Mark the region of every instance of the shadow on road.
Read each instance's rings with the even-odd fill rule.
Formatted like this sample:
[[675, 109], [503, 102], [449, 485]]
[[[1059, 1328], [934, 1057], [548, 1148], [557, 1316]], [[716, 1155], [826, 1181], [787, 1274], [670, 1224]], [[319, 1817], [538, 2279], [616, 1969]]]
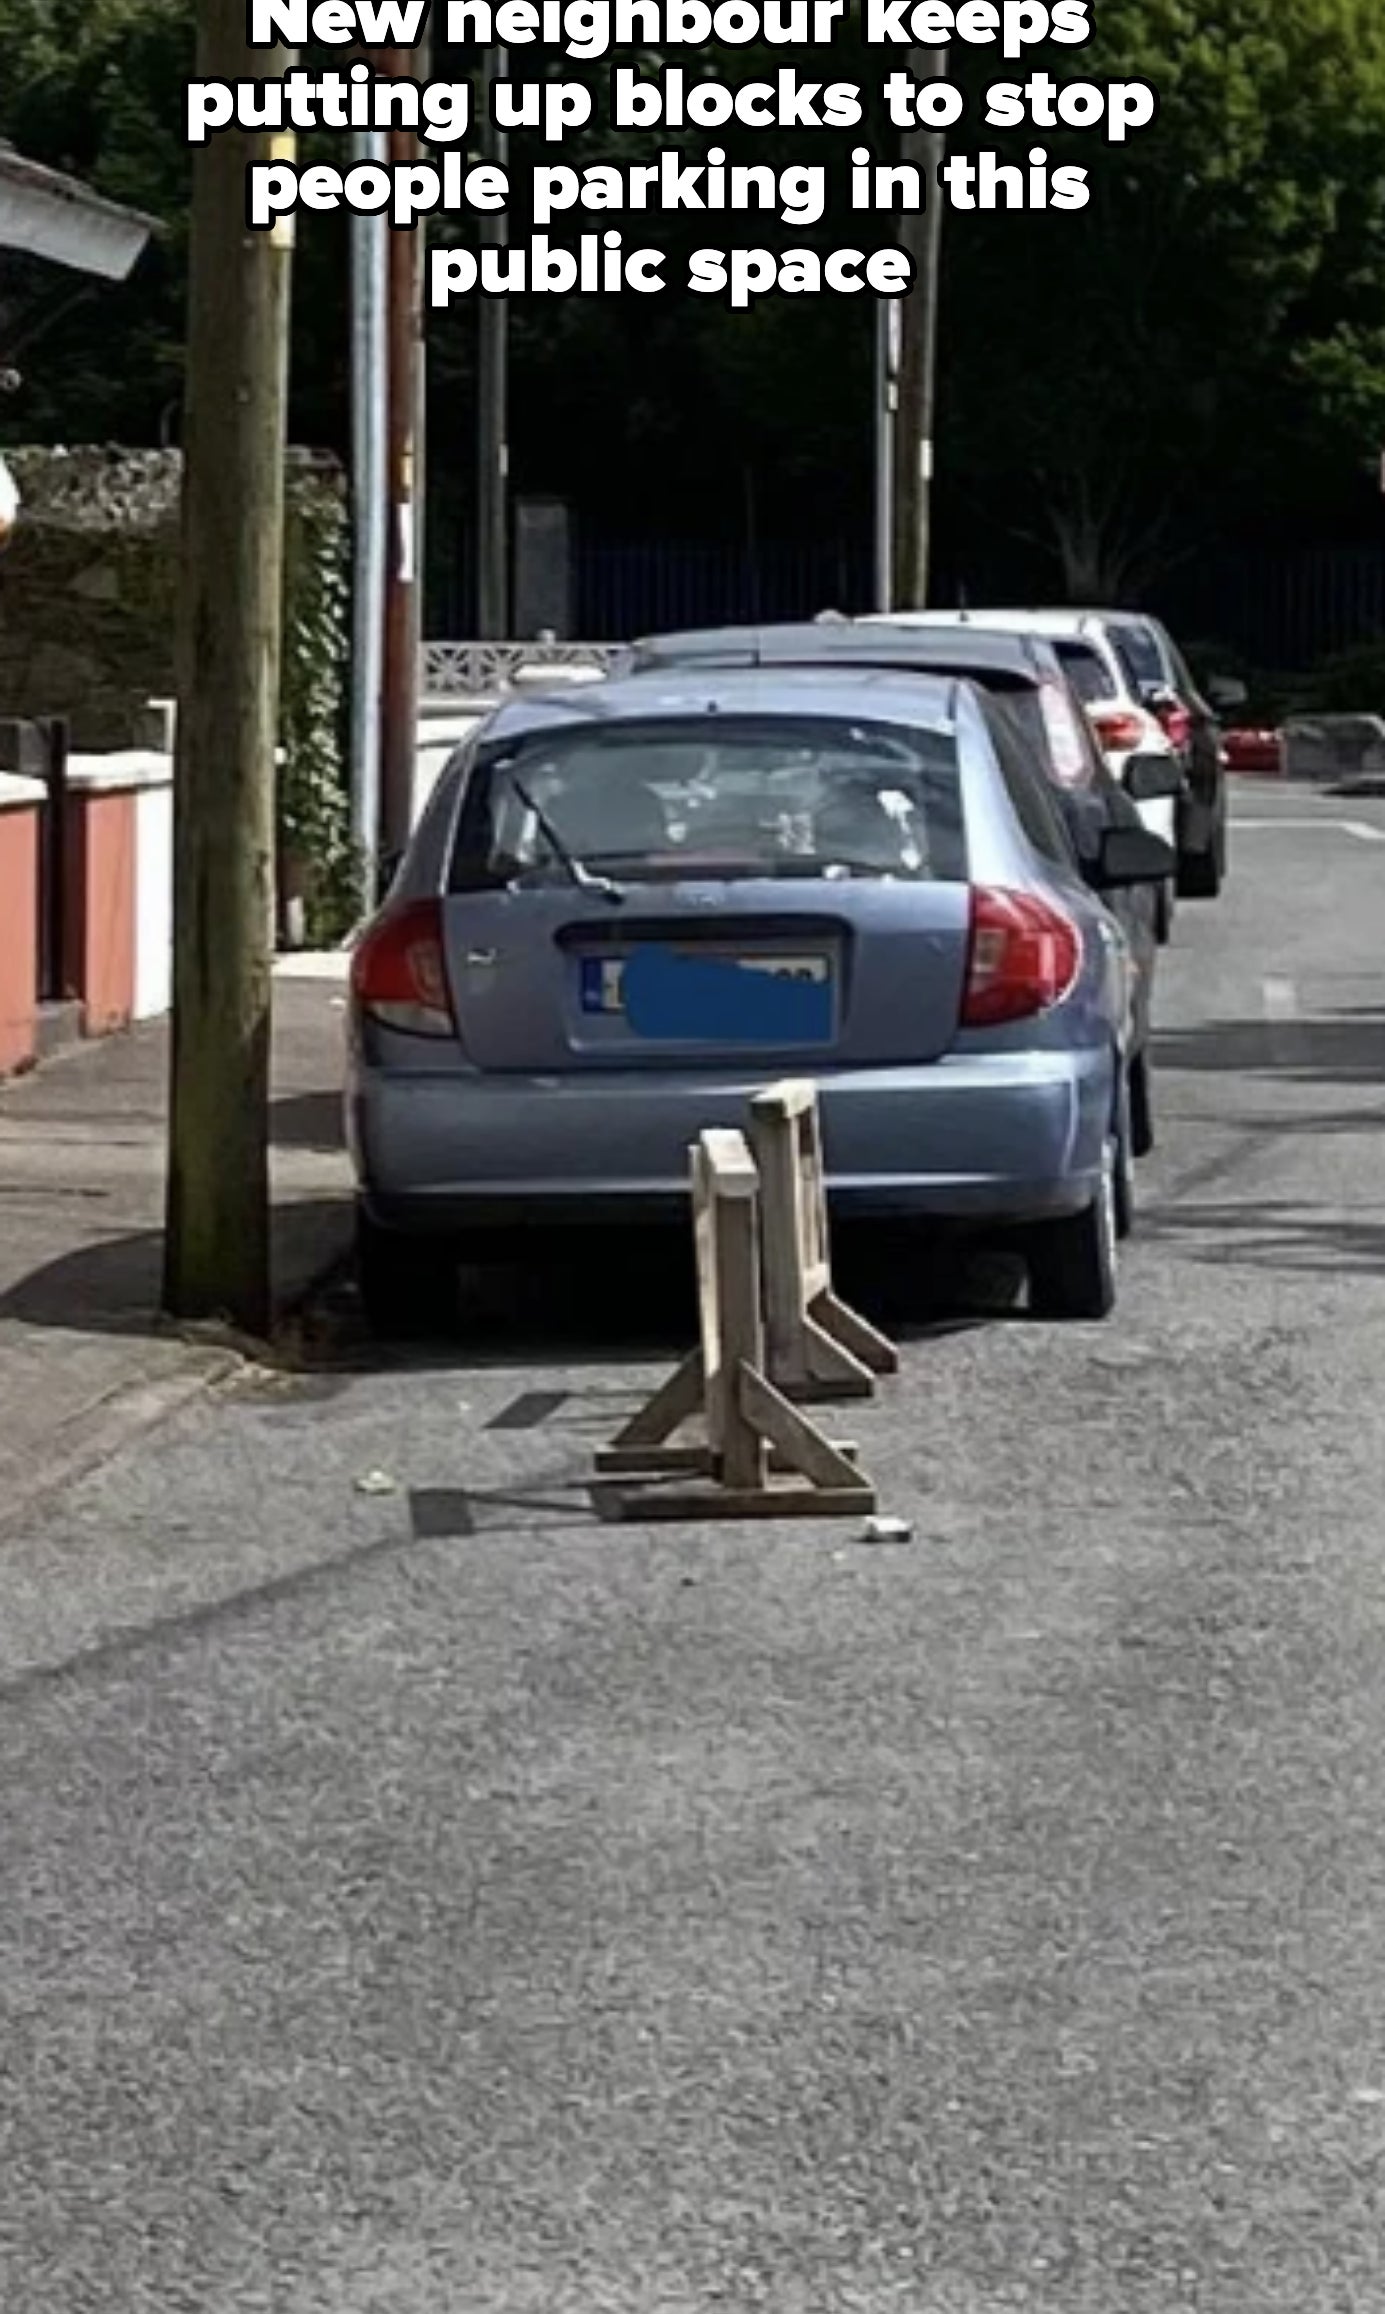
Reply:
[[1385, 1220], [1374, 1222], [1325, 1213], [1320, 1206], [1292, 1201], [1259, 1201], [1254, 1205], [1195, 1205], [1161, 1211], [1142, 1222], [1142, 1237], [1175, 1245], [1181, 1253], [1208, 1266], [1253, 1268], [1322, 1275], [1385, 1275]]
[[[459, 1270], [455, 1322], [444, 1336], [427, 1344], [381, 1343], [366, 1328], [346, 1254], [347, 1220], [341, 1200], [302, 1200], [275, 1209], [275, 1277], [291, 1282], [290, 1313], [280, 1346], [286, 1363], [303, 1370], [359, 1372], [400, 1366], [511, 1365], [557, 1358], [570, 1365], [683, 1352], [697, 1335], [691, 1240], [677, 1227], [526, 1235], [522, 1256]], [[1002, 1255], [985, 1256], [910, 1232], [876, 1232], [859, 1225], [838, 1235], [837, 1289], [898, 1339], [1010, 1315], [1023, 1280], [1020, 1266]], [[38, 1268], [0, 1297], [0, 1319], [60, 1332], [148, 1336], [168, 1330], [159, 1312], [163, 1250], [162, 1232], [151, 1230], [95, 1241]], [[321, 1281], [303, 1304], [293, 1296], [313, 1280]]]
[[280, 1097], [273, 1102], [271, 1112], [271, 1139], [273, 1147], [329, 1151], [340, 1150], [344, 1145], [342, 1103], [340, 1093], [319, 1091]]
[[[696, 1338], [698, 1324], [691, 1243], [685, 1230], [649, 1227], [575, 1234], [533, 1232], [524, 1257], [460, 1271], [456, 1321], [445, 1337], [427, 1345], [381, 1343], [369, 1336], [351, 1278], [344, 1274], [322, 1302], [316, 1354], [321, 1363], [357, 1371], [412, 1365], [504, 1366], [557, 1362], [569, 1367], [683, 1353]], [[897, 1340], [920, 1339], [1016, 1314], [1023, 1277], [1022, 1265], [1009, 1257], [897, 1230], [873, 1230], [859, 1224], [836, 1235], [835, 1282], [838, 1292]]]
[[1265, 1074], [1304, 1084], [1385, 1083], [1385, 1013], [1364, 1011], [1329, 1017], [1227, 1020], [1159, 1032], [1156, 1039], [1156, 1066], [1161, 1071]]
[[[58, 1331], [144, 1336], [167, 1330], [159, 1314], [164, 1234], [156, 1229], [96, 1240], [37, 1267], [0, 1297], [0, 1319]], [[302, 1199], [277, 1206], [273, 1218], [273, 1258], [276, 1277], [286, 1286], [288, 1301], [341, 1258], [350, 1233], [347, 1210], [342, 1199]]]

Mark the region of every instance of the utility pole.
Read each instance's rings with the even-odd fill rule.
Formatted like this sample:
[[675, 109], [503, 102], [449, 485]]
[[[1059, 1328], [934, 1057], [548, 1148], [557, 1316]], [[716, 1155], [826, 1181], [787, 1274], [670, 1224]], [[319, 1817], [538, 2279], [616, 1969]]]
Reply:
[[[390, 232], [387, 301], [388, 364], [388, 421], [387, 464], [390, 523], [387, 558], [381, 737], [381, 835], [384, 854], [393, 856], [406, 847], [412, 828], [419, 685], [421, 570], [420, 566], [425, 366], [423, 336], [424, 228]], [[420, 159], [420, 143], [412, 131], [390, 131], [390, 159], [395, 164], [413, 165]], [[413, 51], [393, 50], [381, 54], [381, 73], [403, 78], [413, 67]], [[416, 70], [426, 78], [426, 56], [419, 54]]]
[[[174, 836], [173, 1008], [163, 1296], [170, 1313], [185, 1319], [220, 1319], [260, 1336], [270, 1323], [268, 1127], [274, 886], [275, 777], [281, 635], [284, 483], [292, 226], [252, 233], [245, 224], [246, 168], [282, 156], [284, 140], [228, 128], [194, 153], [186, 368]], [[226, 83], [280, 74], [294, 62], [292, 51], [248, 49], [245, 0], [198, 0], [197, 72]]]
[[[508, 639], [510, 629], [508, 393], [508, 298], [477, 297], [478, 492], [477, 497], [477, 614], [479, 638], [488, 641]], [[479, 223], [482, 248], [505, 249], [509, 239], [508, 205], [501, 213], [484, 212]], [[508, 164], [508, 135], [491, 121], [487, 123], [486, 158], [503, 169]], [[507, 51], [498, 47], [489, 51], [486, 79], [491, 86], [508, 72]]]
[[[351, 789], [353, 846], [361, 874], [357, 905], [365, 915], [377, 905], [381, 838], [381, 762], [384, 617], [389, 536], [387, 319], [390, 229], [385, 215], [354, 215], [351, 220], [351, 354], [353, 617], [351, 680]], [[354, 159], [361, 164], [388, 165], [388, 135], [370, 130], [356, 137]]]
[[[915, 126], [901, 136], [901, 159], [918, 167], [924, 190], [923, 209], [901, 216], [900, 241], [914, 261], [914, 285], [901, 303], [894, 475], [894, 560], [896, 599], [902, 609], [926, 609], [930, 570], [938, 295], [942, 197], [936, 174], [944, 159], [945, 137], [943, 131]], [[946, 76], [946, 49], [912, 49], [910, 73], [920, 83]]]
[[899, 299], [877, 299], [874, 311], [874, 595], [876, 612], [889, 613], [895, 606], [895, 575], [894, 514], [899, 348]]

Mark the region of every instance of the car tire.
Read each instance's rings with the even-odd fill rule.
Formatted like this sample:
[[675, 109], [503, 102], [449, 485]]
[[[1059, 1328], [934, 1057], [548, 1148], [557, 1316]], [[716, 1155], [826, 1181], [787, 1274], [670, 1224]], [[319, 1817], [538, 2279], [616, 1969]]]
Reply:
[[355, 1244], [357, 1282], [366, 1325], [374, 1337], [387, 1340], [428, 1339], [444, 1333], [457, 1314], [457, 1270], [451, 1246], [432, 1237], [419, 1237], [383, 1228], [358, 1209]]
[[1027, 1239], [1030, 1316], [1043, 1321], [1095, 1322], [1108, 1318], [1114, 1309], [1117, 1296], [1117, 1183], [1119, 1171], [1119, 1136], [1111, 1134], [1104, 1153], [1102, 1185], [1096, 1197], [1081, 1212], [1036, 1226]]
[[1132, 1156], [1138, 1160], [1150, 1156], [1155, 1145], [1155, 1140], [1148, 1054], [1142, 1052], [1132, 1058], [1129, 1067], [1129, 1090], [1130, 1150]]
[[1180, 897], [1197, 900], [1215, 899], [1219, 896], [1225, 872], [1226, 856], [1226, 833], [1224, 823], [1220, 823], [1213, 831], [1205, 850], [1181, 854], [1179, 862], [1177, 889]]

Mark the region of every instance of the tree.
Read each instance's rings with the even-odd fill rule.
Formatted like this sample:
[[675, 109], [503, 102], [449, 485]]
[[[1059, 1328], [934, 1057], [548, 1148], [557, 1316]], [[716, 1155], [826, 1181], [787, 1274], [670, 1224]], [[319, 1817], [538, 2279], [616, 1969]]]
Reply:
[[1282, 483], [1287, 444], [1309, 437], [1324, 458], [1348, 451], [1346, 397], [1325, 392], [1369, 359], [1368, 315], [1379, 325], [1385, 265], [1385, 26], [1373, 0], [1220, 0], [1215, 24], [1184, 0], [1101, 0], [1095, 46], [1082, 54], [1082, 77], [1149, 78], [1161, 95], [1159, 123], [1121, 149], [1068, 133], [1043, 136], [1051, 163], [1085, 163], [1094, 195], [1086, 211], [952, 218], [946, 394], [950, 469], [976, 519], [1047, 540], [1072, 597], [1103, 600], [1138, 587]]

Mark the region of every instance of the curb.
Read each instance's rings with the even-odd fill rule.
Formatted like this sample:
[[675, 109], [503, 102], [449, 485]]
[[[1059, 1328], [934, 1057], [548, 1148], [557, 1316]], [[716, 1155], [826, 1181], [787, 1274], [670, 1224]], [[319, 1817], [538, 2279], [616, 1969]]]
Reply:
[[0, 1540], [6, 1536], [37, 1508], [95, 1470], [141, 1434], [157, 1426], [188, 1403], [229, 1378], [242, 1361], [230, 1353], [203, 1352], [200, 1365], [161, 1381], [143, 1380], [115, 1388], [69, 1418], [56, 1433], [53, 1451], [45, 1453], [43, 1473], [17, 1494], [10, 1490], [0, 1508]]
[[220, 1327], [168, 1322], [158, 1328], [158, 1339], [183, 1341], [189, 1362], [181, 1371], [158, 1380], [143, 1377], [101, 1394], [67, 1419], [54, 1434], [51, 1450], [44, 1450], [42, 1472], [17, 1491], [9, 1487], [0, 1508], [0, 1542], [37, 1509], [112, 1459], [127, 1446], [199, 1398], [255, 1368], [282, 1371], [293, 1363], [280, 1354], [284, 1337], [301, 1324], [312, 1302], [350, 1270], [350, 1245], [345, 1245], [282, 1298], [269, 1339], [257, 1342]]

